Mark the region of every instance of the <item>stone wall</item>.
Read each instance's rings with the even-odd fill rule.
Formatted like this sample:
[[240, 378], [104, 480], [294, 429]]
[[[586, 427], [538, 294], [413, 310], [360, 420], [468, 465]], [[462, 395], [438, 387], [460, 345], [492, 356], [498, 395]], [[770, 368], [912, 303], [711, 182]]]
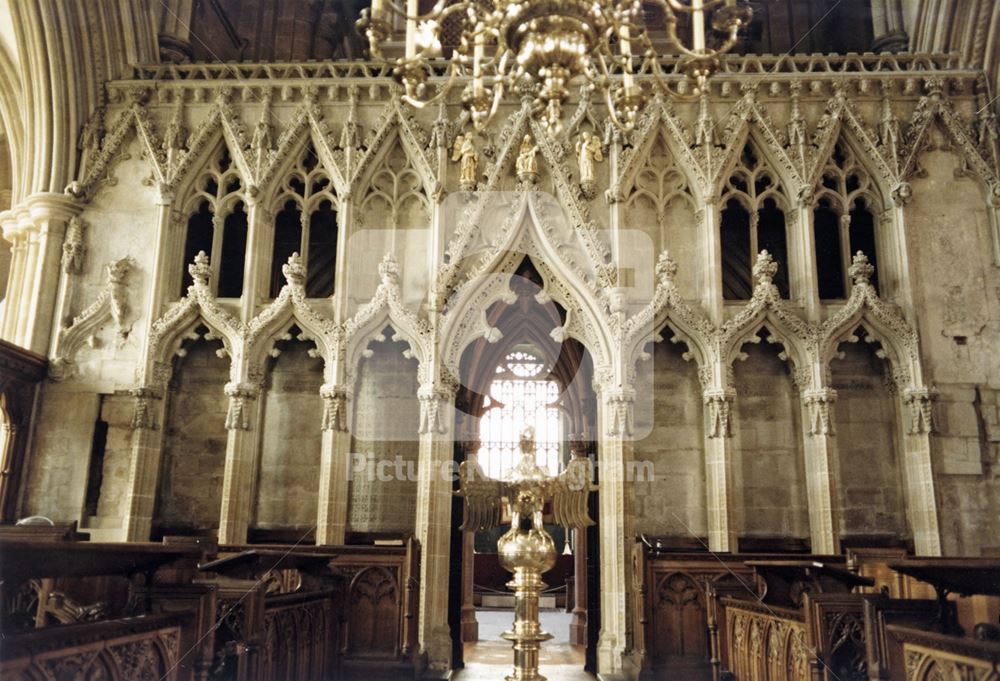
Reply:
[[860, 341], [855, 344], [846, 343], [841, 346], [844, 356], [831, 362], [832, 386], [838, 392], [833, 412], [838, 459], [835, 478], [837, 482], [839, 519], [842, 541], [849, 546], [852, 538], [878, 536], [882, 541], [908, 537], [902, 488], [902, 469], [898, 444], [896, 408], [884, 372], [884, 362], [876, 357], [866, 342]]
[[735, 362], [736, 398], [734, 479], [738, 497], [742, 498], [737, 517], [743, 518], [738, 525], [741, 537], [755, 537], [800, 539], [809, 537], [809, 527], [799, 398], [785, 362], [778, 358], [779, 346], [773, 346], [762, 340], [759, 344], [744, 345], [746, 360]]
[[315, 525], [318, 492], [317, 475], [320, 463], [322, 408], [320, 390], [323, 380], [323, 360], [308, 356], [309, 344], [302, 342], [285, 342], [279, 344], [281, 354], [273, 361], [264, 386], [260, 454], [256, 500], [255, 527], [263, 529], [309, 529]]
[[154, 527], [171, 532], [203, 531], [218, 528], [221, 509], [222, 487], [227, 438], [226, 423], [227, 402], [224, 397], [224, 387], [228, 379], [228, 362], [215, 354], [221, 344], [199, 341], [187, 348], [186, 355], [175, 362], [174, 375], [167, 400], [167, 414]]
[[385, 341], [372, 343], [370, 347], [371, 355], [363, 360], [359, 368], [354, 404], [351, 453], [356, 461], [363, 461], [364, 470], [354, 469], [349, 489], [348, 530], [354, 532], [413, 533], [417, 487], [416, 475], [419, 446], [417, 436], [420, 412], [416, 362], [405, 357], [406, 343], [390, 341], [393, 331], [389, 329]]
[[[652, 345], [651, 366], [639, 367], [637, 392], [652, 399], [642, 398], [637, 401], [636, 434], [649, 433], [635, 442], [634, 459], [639, 466], [652, 462], [653, 480], [635, 482], [636, 531], [652, 536], [671, 536], [693, 541], [707, 537], [707, 521], [702, 408], [696, 366], [681, 357], [685, 347], [666, 340]], [[668, 328], [662, 335], [670, 336]]]

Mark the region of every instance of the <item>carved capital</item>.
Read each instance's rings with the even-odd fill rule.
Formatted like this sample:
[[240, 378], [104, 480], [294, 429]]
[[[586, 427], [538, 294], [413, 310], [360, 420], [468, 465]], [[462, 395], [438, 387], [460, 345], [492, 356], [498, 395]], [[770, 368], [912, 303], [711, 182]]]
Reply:
[[257, 384], [249, 383], [231, 383], [226, 384], [225, 393], [229, 398], [229, 403], [225, 426], [227, 430], [251, 430], [250, 403], [256, 399], [260, 389]]
[[807, 409], [809, 421], [809, 435], [814, 436], [834, 436], [834, 426], [831, 414], [831, 407], [835, 403], [837, 396], [836, 390], [829, 388], [818, 389], [804, 391], [802, 399]]
[[714, 389], [705, 391], [704, 396], [704, 403], [707, 409], [706, 433], [709, 438], [726, 438], [731, 436], [732, 403], [735, 398], [735, 391]]
[[457, 387], [452, 381], [440, 381], [436, 383], [422, 385], [418, 391], [421, 409], [419, 434], [445, 434], [449, 431], [445, 418], [447, 409], [452, 408]]
[[128, 393], [133, 399], [133, 412], [131, 424], [132, 430], [157, 430], [159, 426], [156, 420], [152, 402], [162, 400], [163, 394], [160, 390], [146, 386], [129, 389]]
[[325, 383], [321, 388], [320, 393], [324, 404], [322, 428], [325, 431], [347, 432], [347, 391], [345, 387]]
[[910, 435], [929, 434], [935, 432], [935, 425], [933, 415], [933, 403], [937, 397], [937, 391], [930, 388], [910, 388], [903, 391], [903, 402], [909, 407], [910, 419], [908, 430]]
[[633, 436], [634, 414], [635, 391], [628, 388], [614, 388], [602, 391], [602, 397], [606, 411], [606, 436], [614, 438], [625, 438]]

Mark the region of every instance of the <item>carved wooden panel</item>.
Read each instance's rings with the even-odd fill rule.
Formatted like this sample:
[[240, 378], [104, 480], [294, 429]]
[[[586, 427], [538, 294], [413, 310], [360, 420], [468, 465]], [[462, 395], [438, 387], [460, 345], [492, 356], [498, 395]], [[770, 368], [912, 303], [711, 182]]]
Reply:
[[348, 605], [349, 611], [346, 636], [346, 653], [394, 657], [398, 652], [400, 596], [398, 585], [398, 569], [373, 566], [364, 568], [355, 575], [350, 585]]
[[9, 637], [4, 643], [3, 660], [0, 664], [0, 677], [14, 681], [171, 681], [183, 678], [178, 664], [183, 618], [171, 615], [89, 624], [73, 625], [36, 631], [21, 636]]
[[727, 635], [727, 656], [732, 674], [739, 681], [810, 681], [810, 655], [808, 649], [805, 622], [797, 611], [724, 599]]

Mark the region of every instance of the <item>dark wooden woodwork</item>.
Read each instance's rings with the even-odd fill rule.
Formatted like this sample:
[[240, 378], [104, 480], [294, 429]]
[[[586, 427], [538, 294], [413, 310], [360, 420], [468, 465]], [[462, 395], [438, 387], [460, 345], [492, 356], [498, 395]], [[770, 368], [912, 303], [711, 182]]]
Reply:
[[786, 607], [798, 608], [804, 604], [803, 595], [808, 594], [833, 593], [849, 593], [853, 588], [874, 586], [874, 580], [856, 574], [838, 565], [819, 560], [748, 560], [745, 565], [753, 568], [764, 587], [761, 597], [764, 603]]
[[0, 564], [0, 581], [6, 587], [29, 578], [58, 577], [72, 577], [102, 575], [129, 575], [137, 573], [151, 573], [168, 564], [198, 557], [199, 553], [190, 547], [174, 547], [151, 543], [110, 543], [29, 541], [0, 538], [0, 555], [4, 556]]
[[871, 681], [885, 681], [905, 674], [905, 661], [902, 656], [902, 649], [886, 636], [886, 625], [893, 624], [932, 630], [936, 628], [938, 603], [933, 600], [892, 598], [880, 594], [862, 596], [868, 678]]
[[972, 679], [990, 681], [1000, 677], [1000, 642], [980, 641], [965, 637], [955, 636], [893, 624], [886, 625], [886, 637], [890, 645], [897, 648], [906, 664], [894, 666], [890, 678], [894, 681], [937, 681], [941, 679]]
[[0, 454], [0, 523], [10, 523], [16, 519], [16, 505], [22, 483], [23, 463], [27, 453], [27, 444], [30, 436], [32, 415], [39, 384], [45, 377], [47, 368], [46, 358], [0, 339], [0, 410], [6, 433], [3, 450]]
[[192, 614], [154, 615], [95, 623], [46, 628], [4, 638], [0, 663], [0, 677], [14, 681], [35, 681], [39, 679], [99, 679], [103, 681], [133, 681], [137, 679], [155, 679], [163, 681], [183, 681], [196, 678], [189, 667], [177, 664], [182, 652], [183, 630], [189, 626]]

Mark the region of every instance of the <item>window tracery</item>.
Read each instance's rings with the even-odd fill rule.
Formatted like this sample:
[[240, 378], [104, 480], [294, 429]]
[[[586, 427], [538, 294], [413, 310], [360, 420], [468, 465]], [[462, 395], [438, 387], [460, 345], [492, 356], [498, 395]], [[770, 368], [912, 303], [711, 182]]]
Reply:
[[269, 291], [272, 298], [277, 296], [285, 282], [282, 267], [293, 253], [298, 252], [306, 264], [307, 271], [305, 285], [307, 297], [327, 297], [333, 294], [338, 233], [337, 200], [330, 177], [319, 161], [314, 149], [310, 143], [306, 148], [287, 178], [274, 202], [275, 216]]
[[[876, 190], [868, 172], [859, 161], [851, 148], [843, 140], [839, 140], [824, 169], [814, 205], [814, 229], [819, 295], [820, 299], [843, 299], [850, 289], [848, 271], [854, 252], [863, 251], [878, 272], [874, 209], [878, 203]], [[878, 289], [878, 280], [873, 276], [872, 284]]]
[[424, 227], [428, 224], [430, 212], [430, 204], [425, 194], [421, 176], [398, 139], [375, 169], [370, 180], [360, 207], [359, 220], [367, 227], [393, 227], [399, 229]]
[[790, 297], [788, 267], [788, 255], [785, 210], [787, 199], [780, 181], [754, 142], [748, 138], [739, 160], [723, 188], [720, 230], [724, 298], [728, 300], [746, 300], [751, 298], [753, 289], [752, 265], [757, 253], [766, 249], [773, 257], [779, 268], [773, 280], [783, 298]]
[[695, 211], [695, 204], [687, 179], [676, 163], [660, 132], [650, 149], [644, 165], [636, 175], [633, 188], [627, 199], [628, 209], [645, 209], [651, 211], [656, 217], [657, 229], [661, 250], [670, 242], [667, 233], [673, 211], [684, 208], [689, 212]]
[[517, 462], [520, 453], [519, 442], [524, 427], [531, 426], [535, 429], [537, 464], [553, 476], [560, 472], [563, 419], [558, 403], [561, 391], [558, 383], [550, 378], [547, 364], [530, 350], [514, 350], [498, 365], [487, 396], [486, 409], [480, 421], [480, 440], [482, 444], [478, 454], [479, 463], [487, 475], [497, 478], [504, 477]]
[[209, 256], [212, 269], [211, 281], [218, 297], [238, 297], [242, 295], [247, 233], [247, 217], [243, 196], [242, 180], [227, 148], [223, 147], [194, 183], [195, 190], [185, 205], [185, 212], [188, 216], [184, 244], [180, 293], [182, 297], [193, 281], [187, 267], [194, 259], [198, 252], [203, 251]]

